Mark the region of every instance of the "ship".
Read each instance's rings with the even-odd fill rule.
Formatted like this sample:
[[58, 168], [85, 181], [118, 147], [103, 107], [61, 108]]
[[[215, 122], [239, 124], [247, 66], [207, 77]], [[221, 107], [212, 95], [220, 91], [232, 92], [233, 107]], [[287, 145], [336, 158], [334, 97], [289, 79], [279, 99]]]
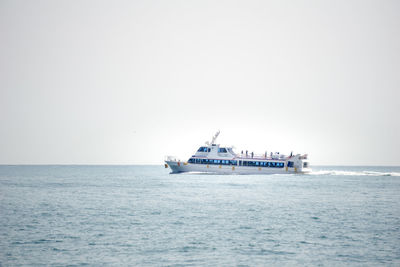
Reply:
[[292, 152], [287, 156], [278, 152], [265, 153], [261, 155], [256, 155], [252, 152], [242, 151], [239, 155], [233, 151], [233, 147], [225, 147], [215, 143], [221, 131], [218, 131], [212, 138], [210, 142], [207, 142], [197, 150], [195, 154], [190, 157], [187, 161], [182, 161], [172, 156], [165, 156], [165, 168], [170, 168], [172, 174], [179, 173], [186, 173], [190, 172], [199, 173], [230, 174], [281, 174], [290, 173], [299, 174], [311, 172], [307, 154], [295, 154]]

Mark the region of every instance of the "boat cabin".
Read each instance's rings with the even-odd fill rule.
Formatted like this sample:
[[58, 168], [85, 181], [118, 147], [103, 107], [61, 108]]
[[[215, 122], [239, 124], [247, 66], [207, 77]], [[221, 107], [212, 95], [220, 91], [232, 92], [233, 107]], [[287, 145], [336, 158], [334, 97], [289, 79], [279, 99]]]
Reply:
[[211, 144], [213, 145], [205, 146], [201, 146], [197, 151], [192, 157], [196, 157], [215, 158], [221, 158], [232, 159], [236, 157], [236, 155], [231, 147], [222, 147], [221, 148], [219, 144]]

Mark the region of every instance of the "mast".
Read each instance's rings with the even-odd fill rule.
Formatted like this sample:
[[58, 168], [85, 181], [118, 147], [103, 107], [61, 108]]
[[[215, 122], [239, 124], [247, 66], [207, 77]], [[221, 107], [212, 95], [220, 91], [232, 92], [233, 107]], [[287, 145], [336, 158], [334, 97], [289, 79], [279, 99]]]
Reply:
[[220, 133], [219, 129], [212, 138], [211, 145], [214, 144], [215, 144], [215, 142]]
[[209, 145], [207, 146], [215, 144], [215, 142], [220, 133], [219, 129], [212, 138], [211, 142], [206, 141], [206, 143], [205, 141], [206, 145]]

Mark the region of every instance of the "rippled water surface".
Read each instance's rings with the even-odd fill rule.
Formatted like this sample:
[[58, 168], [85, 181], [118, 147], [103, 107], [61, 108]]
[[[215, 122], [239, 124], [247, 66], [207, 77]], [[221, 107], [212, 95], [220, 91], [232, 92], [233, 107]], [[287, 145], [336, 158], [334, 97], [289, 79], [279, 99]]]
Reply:
[[158, 166], [0, 166], [0, 266], [35, 265], [49, 265], [53, 266], [78, 265], [196, 266], [200, 265], [219, 266], [306, 265], [317, 265], [400, 266], [400, 167], [315, 167], [311, 175], [231, 175], [169, 174], [168, 170]]

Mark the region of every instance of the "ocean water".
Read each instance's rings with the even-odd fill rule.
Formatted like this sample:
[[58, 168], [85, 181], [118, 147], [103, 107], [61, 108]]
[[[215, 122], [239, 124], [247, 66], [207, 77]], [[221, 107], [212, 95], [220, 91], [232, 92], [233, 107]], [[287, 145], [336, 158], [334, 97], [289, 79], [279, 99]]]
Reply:
[[313, 167], [313, 173], [306, 175], [225, 175], [171, 174], [161, 166], [0, 166], [0, 266], [122, 266], [275, 266], [279, 265], [334, 266], [400, 266], [400, 167]]

